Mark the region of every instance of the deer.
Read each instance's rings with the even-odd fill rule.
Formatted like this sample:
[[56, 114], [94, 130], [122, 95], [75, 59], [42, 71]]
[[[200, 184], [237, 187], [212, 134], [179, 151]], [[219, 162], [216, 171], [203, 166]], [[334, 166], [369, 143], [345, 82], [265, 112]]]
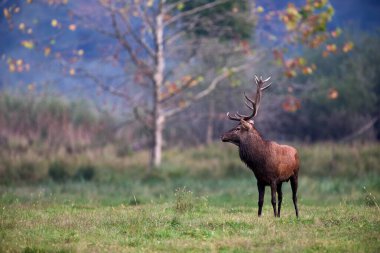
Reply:
[[[265, 140], [255, 127], [254, 120], [258, 112], [263, 91], [270, 87], [271, 83], [266, 84], [270, 79], [270, 77], [264, 80], [255, 75], [256, 91], [255, 99], [250, 98], [244, 92], [245, 104], [251, 111], [250, 115], [245, 115], [238, 112], [231, 116], [228, 111], [227, 117], [231, 120], [240, 122], [234, 128], [224, 133], [221, 137], [222, 142], [232, 143], [238, 147], [240, 158], [254, 174], [257, 180], [257, 186], [259, 195], [258, 200], [258, 216], [260, 217], [262, 213], [262, 209], [264, 201], [265, 187], [269, 186], [271, 190], [271, 201], [275, 217], [280, 217], [282, 198], [282, 183], [290, 181], [292, 192], [292, 197], [296, 215], [298, 219], [297, 195], [298, 181], [298, 174], [300, 165], [299, 158], [297, 151], [294, 147], [286, 145], [281, 145], [273, 141]], [[278, 212], [276, 209], [276, 192], [278, 197]]]

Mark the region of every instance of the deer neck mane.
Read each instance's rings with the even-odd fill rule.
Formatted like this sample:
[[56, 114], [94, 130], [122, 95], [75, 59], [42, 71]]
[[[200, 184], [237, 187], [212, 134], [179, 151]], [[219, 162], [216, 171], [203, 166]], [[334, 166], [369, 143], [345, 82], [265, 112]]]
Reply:
[[255, 128], [251, 128], [248, 138], [239, 145], [239, 154], [242, 161], [247, 164], [247, 166], [253, 170], [258, 169], [265, 166], [265, 162], [268, 155], [268, 148], [267, 141], [263, 139], [259, 132]]

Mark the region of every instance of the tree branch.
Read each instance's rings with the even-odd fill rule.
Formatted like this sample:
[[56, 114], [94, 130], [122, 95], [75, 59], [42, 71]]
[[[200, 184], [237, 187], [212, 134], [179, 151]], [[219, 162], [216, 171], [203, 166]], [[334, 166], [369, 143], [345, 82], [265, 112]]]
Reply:
[[185, 102], [184, 106], [175, 108], [164, 112], [165, 117], [169, 117], [174, 115], [187, 108], [194, 102], [206, 96], [212, 92], [217, 86], [218, 84], [227, 78], [233, 73], [237, 73], [242, 71], [250, 67], [251, 66], [248, 62], [239, 66], [231, 68], [227, 70], [226, 70], [221, 74], [215, 77], [211, 82], [207, 88], [198, 93], [189, 100]]
[[[178, 14], [173, 16], [168, 20], [167, 21], [165, 25], [169, 25], [187, 16], [193, 15], [202, 11], [212, 8], [216, 6], [227, 2], [231, 0], [220, 0], [218, 1], [217, 1], [209, 3], [199, 6], [187, 11], [181, 12]], [[168, 14], [168, 12], [165, 13]]]

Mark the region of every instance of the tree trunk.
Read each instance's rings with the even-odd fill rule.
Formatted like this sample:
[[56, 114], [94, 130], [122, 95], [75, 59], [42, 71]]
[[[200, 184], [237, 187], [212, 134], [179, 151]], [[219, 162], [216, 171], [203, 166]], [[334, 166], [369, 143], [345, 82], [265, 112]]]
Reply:
[[154, 120], [153, 137], [153, 141], [152, 154], [150, 164], [151, 165], [150, 169], [160, 166], [161, 162], [163, 141], [163, 132], [165, 119], [160, 102], [160, 90], [163, 84], [164, 76], [165, 62], [164, 58], [163, 31], [164, 33], [163, 20], [162, 1], [160, 1], [159, 12], [156, 18], [156, 30], [155, 37], [156, 51], [155, 62], [154, 85]]
[[212, 143], [213, 131], [213, 124], [214, 120], [213, 118], [215, 111], [215, 103], [213, 99], [211, 99], [209, 103], [209, 109], [207, 122], [207, 126], [206, 141], [207, 145], [209, 145]]

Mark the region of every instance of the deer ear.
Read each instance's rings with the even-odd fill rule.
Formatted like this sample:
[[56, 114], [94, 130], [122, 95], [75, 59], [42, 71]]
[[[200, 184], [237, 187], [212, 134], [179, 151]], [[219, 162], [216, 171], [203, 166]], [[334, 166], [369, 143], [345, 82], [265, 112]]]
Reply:
[[250, 130], [252, 127], [251, 123], [248, 122], [242, 119], [241, 118], [240, 122], [242, 126], [245, 130]]

